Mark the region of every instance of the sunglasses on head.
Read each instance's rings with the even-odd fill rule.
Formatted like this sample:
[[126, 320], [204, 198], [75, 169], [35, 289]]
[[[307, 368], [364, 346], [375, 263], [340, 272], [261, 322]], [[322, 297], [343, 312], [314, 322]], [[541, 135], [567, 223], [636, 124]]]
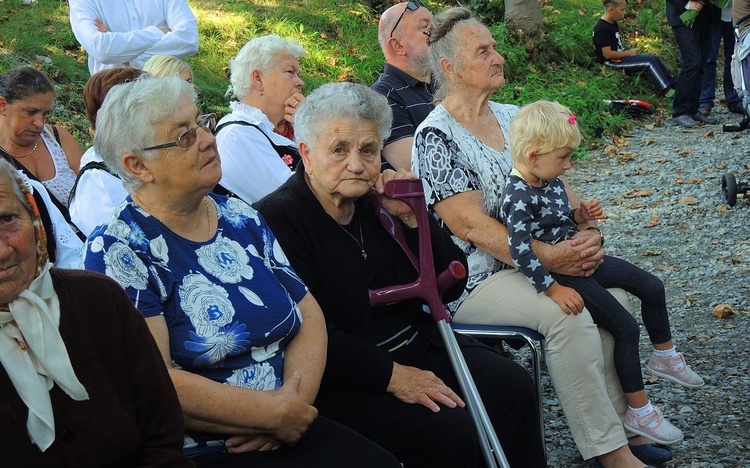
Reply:
[[389, 37], [393, 37], [393, 34], [403, 17], [407, 10], [414, 11], [418, 10], [422, 6], [426, 6], [419, 0], [415, 1], [411, 1], [407, 2], [406, 6], [397, 20], [392, 29]]
[[217, 122], [217, 115], [212, 113], [213, 114], [201, 115], [198, 120], [197, 126], [188, 130], [179, 136], [176, 140], [167, 143], [149, 147], [143, 149], [143, 151], [175, 147], [187, 148], [195, 143], [197, 139], [197, 131], [199, 127], [212, 134]]

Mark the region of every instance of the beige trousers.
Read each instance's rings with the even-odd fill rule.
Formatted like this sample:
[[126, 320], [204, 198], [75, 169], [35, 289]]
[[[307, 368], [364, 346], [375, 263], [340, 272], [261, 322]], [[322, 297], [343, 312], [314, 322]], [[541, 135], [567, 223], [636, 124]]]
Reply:
[[[589, 459], [612, 451], [628, 443], [621, 419], [628, 406], [614, 367], [613, 358], [614, 340], [608, 332], [598, 329], [587, 310], [578, 315], [565, 315], [557, 304], [543, 293], [537, 293], [524, 275], [514, 269], [501, 271], [488, 278], [467, 297], [455, 314], [454, 321], [458, 323], [516, 326], [526, 327], [536, 330], [545, 336], [544, 346], [547, 368], [577, 446], [584, 459]], [[614, 289], [611, 293], [632, 313], [633, 307], [624, 290]]]

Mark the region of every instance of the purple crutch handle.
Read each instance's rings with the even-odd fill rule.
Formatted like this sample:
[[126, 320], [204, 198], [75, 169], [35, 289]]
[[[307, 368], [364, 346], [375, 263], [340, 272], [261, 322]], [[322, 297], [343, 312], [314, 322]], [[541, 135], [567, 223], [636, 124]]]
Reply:
[[[420, 276], [412, 283], [381, 288], [369, 291], [371, 305], [376, 305], [396, 302], [412, 298], [421, 298], [426, 302], [435, 321], [443, 320], [451, 322], [441, 298], [442, 294], [455, 283], [465, 277], [467, 273], [464, 265], [457, 261], [452, 261], [446, 270], [436, 275], [434, 264], [427, 209], [424, 199], [424, 193], [421, 179], [396, 179], [388, 182], [385, 187], [385, 194], [390, 197], [400, 199], [411, 207], [417, 221], [419, 244], [418, 265], [415, 265]], [[381, 216], [384, 226], [394, 237], [414, 263], [414, 255], [408, 245], [401, 229], [394, 229], [392, 222], [388, 222]]]

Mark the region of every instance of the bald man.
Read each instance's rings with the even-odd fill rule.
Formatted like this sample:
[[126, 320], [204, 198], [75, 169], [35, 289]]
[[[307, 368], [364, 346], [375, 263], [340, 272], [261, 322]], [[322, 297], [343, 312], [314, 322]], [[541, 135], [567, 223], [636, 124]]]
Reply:
[[383, 149], [384, 167], [403, 168], [410, 171], [412, 143], [416, 128], [433, 109], [433, 89], [430, 83], [430, 74], [427, 59], [427, 38], [426, 33], [433, 15], [420, 1], [397, 4], [384, 12], [379, 20], [378, 40], [386, 62], [384, 71], [371, 88], [387, 97], [393, 113], [392, 131]]

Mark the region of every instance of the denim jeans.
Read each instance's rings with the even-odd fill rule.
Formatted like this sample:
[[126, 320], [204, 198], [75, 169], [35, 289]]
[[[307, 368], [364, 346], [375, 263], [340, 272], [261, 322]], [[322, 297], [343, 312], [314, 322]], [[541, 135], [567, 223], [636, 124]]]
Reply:
[[666, 304], [664, 285], [659, 278], [625, 261], [615, 257], [605, 256], [604, 261], [591, 277], [575, 277], [552, 274], [561, 285], [573, 288], [580, 294], [595, 323], [612, 334], [615, 340], [614, 361], [617, 373], [624, 392], [629, 393], [644, 389], [639, 351], [639, 325], [633, 316], [608, 292], [606, 288], [622, 288], [640, 299], [642, 320], [652, 343], [661, 344], [671, 340], [671, 333]]
[[[693, 26], [689, 27], [685, 25], [673, 26], [673, 31], [679, 50], [681, 70], [677, 78], [676, 92], [673, 104], [673, 116], [687, 115], [692, 116], [698, 112], [704, 69], [705, 64], [709, 55], [710, 46], [708, 38], [712, 18], [711, 11], [703, 11], [697, 17]], [[706, 5], [703, 9], [719, 10], [711, 5]]]
[[724, 95], [729, 109], [741, 107], [741, 101], [735, 89], [731, 74], [731, 60], [735, 45], [735, 38], [732, 23], [721, 21], [720, 9], [718, 14], [713, 17], [708, 36], [710, 45], [709, 55], [705, 64], [699, 103], [699, 108], [705, 108], [710, 109], [714, 107], [718, 52], [722, 39], [724, 44], [724, 60], [723, 79]]

